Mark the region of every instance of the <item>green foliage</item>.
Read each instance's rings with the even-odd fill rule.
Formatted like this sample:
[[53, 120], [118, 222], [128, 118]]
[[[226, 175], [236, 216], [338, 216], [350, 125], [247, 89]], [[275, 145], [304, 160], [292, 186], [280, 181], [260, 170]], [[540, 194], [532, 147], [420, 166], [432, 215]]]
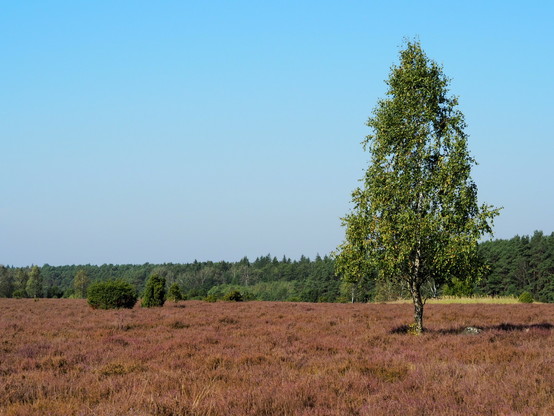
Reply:
[[373, 302], [383, 302], [394, 301], [408, 298], [410, 294], [409, 290], [405, 282], [394, 279], [386, 279], [382, 278], [376, 280], [373, 292]]
[[26, 287], [29, 277], [27, 269], [20, 268], [15, 272], [14, 287], [14, 298], [15, 296], [16, 291], [18, 295], [17, 297], [27, 297]]
[[14, 290], [14, 277], [12, 273], [9, 269], [2, 265], [0, 265], [0, 297], [12, 297]]
[[206, 302], [213, 303], [217, 302], [218, 298], [218, 297], [213, 294], [208, 294], [204, 299]]
[[183, 295], [178, 284], [177, 283], [173, 283], [170, 287], [168, 291], [167, 298], [172, 301], [175, 302], [179, 302], [177, 301], [183, 300]]
[[518, 301], [521, 303], [533, 303], [534, 301], [532, 294], [526, 291], [524, 292], [522, 292], [518, 298]]
[[137, 296], [136, 291], [132, 285], [127, 282], [119, 280], [112, 280], [114, 281], [98, 282], [89, 286], [87, 299], [90, 306], [95, 309], [133, 308], [137, 300]]
[[444, 286], [442, 294], [446, 296], [467, 297], [471, 297], [474, 293], [474, 282], [471, 281], [471, 279], [460, 279], [453, 277], [451, 281]]
[[243, 295], [240, 291], [236, 290], [232, 290], [224, 295], [223, 298], [224, 302], [225, 301], [241, 302], [245, 300], [244, 299]]
[[[340, 282], [334, 271], [334, 260], [327, 256], [313, 260], [303, 256], [298, 260], [292, 260], [286, 257], [279, 260], [269, 255], [257, 257], [253, 262], [244, 257], [238, 262], [196, 262], [185, 264], [174, 264], [168, 263], [160, 265], [146, 263], [141, 265], [115, 265], [111, 264], [51, 266], [46, 264], [40, 270], [47, 287], [56, 286], [62, 289], [65, 297], [77, 297], [74, 285], [74, 277], [82, 269], [91, 281], [104, 281], [116, 279], [127, 281], [134, 285], [140, 293], [143, 293], [146, 281], [150, 275], [155, 273], [166, 278], [169, 286], [174, 283], [178, 284], [185, 298], [192, 299], [204, 299], [212, 288], [235, 287], [248, 299], [280, 301], [336, 301], [340, 294]], [[14, 290], [25, 288], [29, 270], [25, 268], [8, 268], [9, 272], [14, 278]], [[221, 291], [220, 298], [226, 293], [228, 289]]]
[[43, 281], [40, 268], [37, 266], [33, 266], [29, 274], [29, 277], [27, 281], [25, 289], [29, 297], [34, 298], [38, 298], [42, 296], [43, 292]]
[[64, 292], [57, 286], [49, 286], [47, 289], [46, 293], [46, 297], [49, 298], [62, 298], [64, 294]]
[[358, 282], [376, 268], [380, 279], [402, 281], [409, 288], [414, 304], [414, 319], [419, 332], [423, 331], [423, 287], [428, 284], [439, 286], [453, 278], [464, 280], [479, 273], [476, 260], [478, 239], [485, 233], [491, 233], [491, 223], [498, 210], [486, 205], [477, 206], [477, 188], [470, 176], [471, 167], [476, 163], [467, 150], [464, 115], [457, 109], [457, 98], [448, 96], [448, 79], [442, 72], [442, 68], [426, 56], [418, 42], [408, 42], [400, 54], [400, 64], [391, 68], [386, 99], [380, 100], [367, 124], [374, 132], [364, 140], [364, 146], [371, 154], [371, 162], [363, 181], [363, 186], [352, 193], [354, 208], [343, 220], [346, 231], [345, 241], [339, 248], [337, 259], [337, 271], [346, 281]]
[[146, 307], [161, 307], [165, 302], [165, 289], [166, 279], [157, 274], [152, 274], [147, 281], [146, 285], [142, 299], [141, 306]]
[[21, 289], [18, 289], [14, 291], [12, 295], [14, 299], [15, 298], [18, 299], [25, 298], [27, 297], [27, 293], [25, 290]]
[[[63, 298], [75, 298], [74, 292], [74, 288], [71, 286], [72, 287], [68, 287], [63, 293]], [[88, 294], [88, 290], [87, 288], [87, 292]]]
[[337, 301], [344, 302], [368, 302], [374, 300], [376, 289], [376, 279], [370, 274], [358, 282], [354, 282], [343, 279], [340, 285], [340, 295]]
[[244, 301], [257, 299], [255, 295], [250, 291], [255, 287], [247, 287], [239, 285], [227, 285], [220, 285], [212, 287], [208, 292], [207, 296], [204, 300], [212, 300], [210, 299], [219, 300], [230, 300], [226, 298], [230, 293], [240, 293]]
[[340, 297], [340, 280], [334, 272], [334, 265], [332, 261], [328, 256], [323, 258], [317, 256], [312, 267], [309, 260], [302, 256], [299, 263], [302, 278], [297, 281], [297, 294], [301, 301], [310, 302], [329, 302], [334, 301]]
[[554, 302], [554, 247], [554, 233], [545, 236], [541, 231], [537, 231], [531, 236], [516, 236], [508, 240], [501, 240], [487, 241], [480, 244], [479, 248], [480, 254], [489, 267], [483, 277], [478, 283], [476, 289], [477, 293], [483, 295], [518, 296], [522, 291], [527, 291], [533, 294], [535, 299], [542, 302]]
[[75, 275], [73, 280], [74, 296], [78, 298], [82, 298], [86, 297], [87, 293], [87, 289], [89, 284], [89, 278], [86, 271], [83, 269], [79, 269]]
[[246, 294], [249, 300], [253, 299], [265, 301], [285, 301], [289, 300], [297, 294], [295, 282], [291, 281], [278, 280], [280, 281], [260, 282], [253, 286], [245, 287], [241, 287], [240, 290], [243, 294]]
[[[335, 260], [326, 256], [312, 260], [303, 256], [298, 260], [271, 258], [268, 254], [249, 262], [244, 259], [239, 262], [196, 262], [187, 264], [91, 265], [42, 266], [40, 270], [46, 297], [58, 297], [61, 289], [64, 298], [75, 297], [74, 277], [82, 269], [91, 281], [103, 281], [119, 279], [131, 282], [143, 290], [147, 277], [154, 273], [164, 276], [169, 284], [177, 284], [187, 299], [204, 299], [210, 292], [220, 299], [230, 290], [237, 289], [248, 299], [275, 301], [320, 302], [352, 302], [383, 301], [411, 297], [407, 284], [388, 282], [379, 275], [379, 271], [365, 263], [366, 271], [360, 280], [347, 280], [345, 275], [337, 276], [335, 270]], [[484, 296], [511, 296], [517, 298], [522, 291], [529, 291], [539, 302], [554, 302], [554, 233], [547, 235], [537, 230], [532, 236], [517, 236], [508, 240], [485, 241], [478, 245], [478, 257], [475, 262], [485, 273], [460, 279], [456, 276], [447, 279], [435, 278], [429, 280], [422, 287], [422, 297], [432, 297], [442, 294], [458, 295], [462, 294]], [[0, 267], [0, 297], [28, 297], [26, 287], [31, 268]], [[248, 286], [239, 284], [248, 281]]]

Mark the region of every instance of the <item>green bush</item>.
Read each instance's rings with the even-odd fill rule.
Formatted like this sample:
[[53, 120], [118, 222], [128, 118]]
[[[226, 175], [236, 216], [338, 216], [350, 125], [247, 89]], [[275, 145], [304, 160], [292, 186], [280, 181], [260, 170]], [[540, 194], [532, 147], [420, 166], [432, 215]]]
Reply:
[[534, 301], [532, 294], [526, 291], [522, 293], [521, 294], [518, 299], [519, 302], [524, 303], [533, 303]]
[[133, 308], [137, 300], [137, 295], [133, 286], [126, 282], [118, 280], [113, 281], [99, 282], [93, 284], [88, 288], [87, 297], [88, 304], [95, 309]]
[[19, 290], [15, 290], [12, 295], [13, 298], [24, 298], [28, 297], [26, 291], [22, 289], [17, 289]]
[[[218, 300], [229, 300], [225, 297], [233, 292], [239, 292], [242, 296], [242, 301], [256, 300], [258, 298], [255, 293], [250, 290], [257, 290], [258, 294], [261, 292], [257, 289], [257, 285], [248, 287], [239, 285], [231, 284], [222, 284], [215, 286], [211, 287], [206, 296], [214, 297]], [[265, 299], [258, 299], [261, 300], [267, 300]]]
[[218, 300], [216, 296], [212, 294], [208, 294], [204, 299], [207, 302], [213, 303], [218, 301], [216, 300]]
[[244, 298], [241, 292], [237, 290], [233, 290], [229, 292], [224, 295], [223, 300], [228, 301], [241, 302], [245, 299]]
[[162, 277], [157, 274], [152, 274], [147, 281], [142, 300], [141, 305], [143, 307], [161, 307], [165, 302], [165, 288], [166, 280]]
[[172, 301], [177, 302], [181, 300], [183, 300], [183, 295], [177, 283], [173, 283], [169, 288], [167, 298]]

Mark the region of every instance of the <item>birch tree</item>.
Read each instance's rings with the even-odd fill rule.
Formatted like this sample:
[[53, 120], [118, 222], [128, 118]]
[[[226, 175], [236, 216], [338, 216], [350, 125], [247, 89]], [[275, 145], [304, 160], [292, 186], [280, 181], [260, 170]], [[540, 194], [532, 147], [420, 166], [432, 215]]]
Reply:
[[391, 67], [386, 98], [380, 100], [366, 123], [373, 131], [363, 142], [364, 149], [370, 152], [370, 164], [360, 186], [352, 192], [353, 209], [342, 220], [345, 227], [345, 240], [338, 248], [337, 271], [348, 282], [358, 281], [374, 269], [378, 270], [377, 278], [402, 282], [409, 289], [414, 305], [414, 331], [420, 334], [423, 330], [424, 286], [439, 285], [454, 279], [467, 279], [479, 273], [476, 258], [478, 241], [483, 234], [492, 233], [492, 221], [500, 210], [485, 204], [478, 206], [477, 187], [471, 178], [471, 167], [477, 163], [468, 151], [464, 117], [458, 108], [458, 99], [448, 93], [449, 80], [443, 73], [442, 67], [427, 57], [418, 41], [407, 41], [400, 53], [400, 63]]

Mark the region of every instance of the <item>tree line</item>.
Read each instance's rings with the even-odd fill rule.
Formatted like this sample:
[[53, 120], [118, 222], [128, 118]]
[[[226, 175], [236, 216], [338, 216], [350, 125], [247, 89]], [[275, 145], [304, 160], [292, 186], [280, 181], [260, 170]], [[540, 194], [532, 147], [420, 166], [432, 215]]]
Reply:
[[[251, 261], [246, 257], [237, 262], [211, 261], [182, 264], [168, 263], [164, 264], [120, 265], [107, 264], [101, 265], [75, 265], [53, 266], [46, 264], [41, 267], [36, 266], [19, 268], [0, 266], [0, 297], [86, 297], [86, 286], [94, 282], [112, 280], [121, 280], [131, 283], [141, 294], [149, 276], [156, 274], [164, 278], [168, 287], [176, 283], [185, 299], [194, 299], [217, 298], [232, 290], [238, 290], [244, 293], [247, 299], [286, 301], [333, 302], [339, 299], [341, 282], [334, 272], [334, 261], [328, 256], [318, 256], [313, 260], [303, 256], [297, 260], [284, 257], [280, 260], [267, 254]], [[40, 290], [28, 291], [31, 287], [29, 282], [39, 281]]]
[[534, 299], [545, 302], [554, 302], [554, 233], [547, 235], [540, 231], [536, 231], [532, 236], [516, 236], [510, 239], [484, 242], [479, 245], [479, 254], [487, 269], [483, 278], [477, 282], [474, 288], [474, 293], [493, 296], [501, 296], [516, 295], [522, 292], [526, 291], [532, 294]]
[[[383, 301], [399, 298], [409, 298], [410, 294], [406, 287], [392, 281], [374, 280], [377, 270], [368, 270], [361, 282], [349, 283], [336, 272], [335, 261], [331, 256], [317, 256], [313, 259], [303, 256], [296, 261], [286, 257], [279, 259], [268, 254], [251, 261], [246, 257], [237, 262], [203, 262], [130, 265], [81, 265], [16, 267], [0, 266], [0, 297], [74, 297], [81, 298], [86, 297], [86, 289], [91, 283], [118, 279], [130, 283], [142, 294], [149, 276], [156, 274], [164, 278], [168, 288], [176, 284], [186, 299], [218, 299], [233, 291], [240, 291], [245, 299], [275, 301], [328, 302], [352, 302]], [[518, 296], [525, 291], [531, 293], [536, 301], [554, 302], [554, 233], [547, 235], [537, 230], [532, 236], [517, 236], [510, 239], [500, 239], [480, 243], [478, 250], [483, 274], [472, 282], [452, 280], [449, 284], [433, 288], [432, 296], [450, 295], [455, 296]]]

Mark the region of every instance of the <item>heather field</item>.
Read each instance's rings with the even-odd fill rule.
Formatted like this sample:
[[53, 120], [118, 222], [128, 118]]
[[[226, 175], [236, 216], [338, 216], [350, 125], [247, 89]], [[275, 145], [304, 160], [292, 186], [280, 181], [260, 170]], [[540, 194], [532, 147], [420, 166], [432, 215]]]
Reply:
[[[387, 415], [554, 415], [554, 304], [431, 304], [426, 307], [426, 333], [419, 337], [406, 334], [402, 328], [412, 320], [412, 307], [408, 304], [322, 304], [258, 302], [236, 303], [191, 301], [165, 304], [164, 308], [102, 311], [90, 309], [84, 300], [0, 299], [0, 415]], [[469, 326], [482, 328], [479, 334], [465, 334], [464, 329]]]

